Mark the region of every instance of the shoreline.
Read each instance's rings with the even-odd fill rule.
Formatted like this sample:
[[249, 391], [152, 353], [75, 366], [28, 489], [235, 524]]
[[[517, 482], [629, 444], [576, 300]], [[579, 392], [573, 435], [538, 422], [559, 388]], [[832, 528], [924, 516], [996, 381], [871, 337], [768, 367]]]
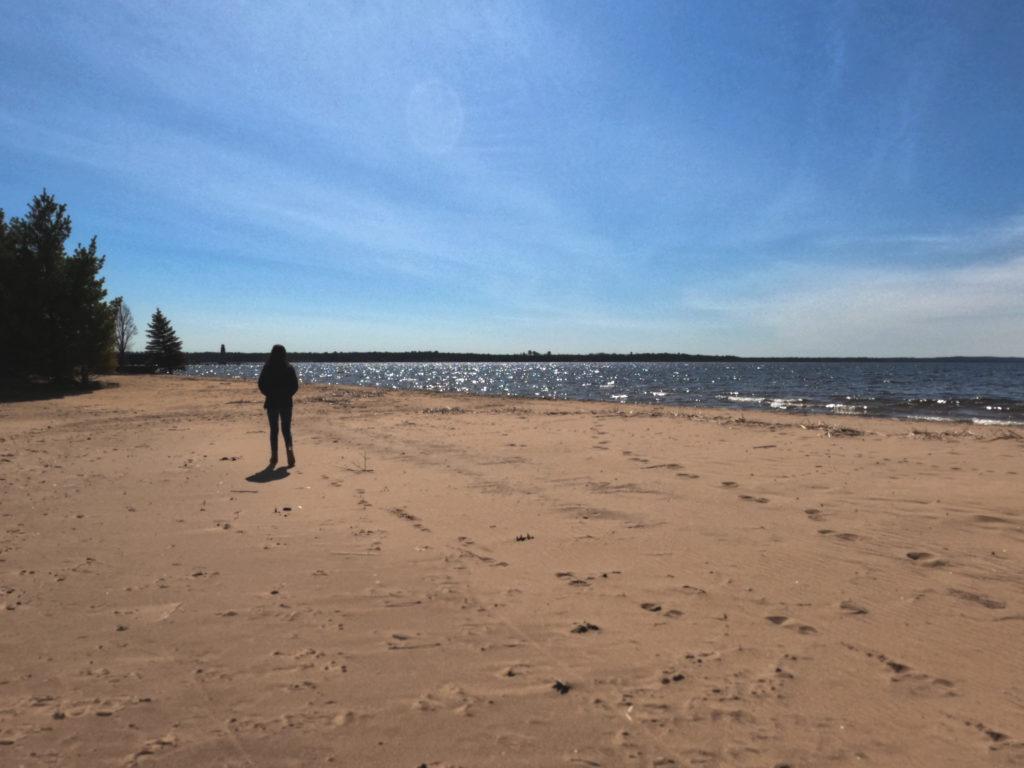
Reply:
[[[1024, 428], [1024, 421], [989, 419], [976, 420], [923, 416], [906, 416], [845, 413], [765, 407], [746, 407], [735, 404], [709, 405], [680, 405], [658, 402], [645, 403], [641, 402], [628, 403], [615, 401], [552, 396], [548, 397], [513, 394], [496, 394], [476, 392], [450, 392], [438, 390], [338, 383], [311, 383], [301, 382], [301, 387], [336, 387], [360, 390], [458, 397], [492, 398], [497, 401], [517, 400], [542, 403], [574, 403], [582, 405], [602, 405], [619, 408], [657, 408], [709, 414], [717, 412], [761, 414], [794, 418], [812, 418], [816, 417], [832, 419], [876, 420], [888, 422], [961, 425], [982, 428], [994, 427], [1009, 430]], [[204, 376], [196, 376], [188, 374], [171, 374], [174, 378], [192, 381], [223, 381], [255, 384], [255, 378]], [[113, 374], [102, 378], [118, 379], [121, 375]], [[163, 376], [167, 374], [132, 374]]]
[[1024, 612], [1024, 515], [1019, 502], [1024, 441], [995, 426], [961, 430], [915, 429], [903, 421], [849, 416], [817, 421], [794, 414], [463, 395], [331, 385], [303, 385], [295, 404], [296, 468], [266, 471], [267, 431], [261, 398], [251, 381], [126, 375], [114, 386], [77, 397], [0, 403], [5, 428], [0, 444], [0, 762], [26, 766], [411, 765], [513, 768], [542, 765], [796, 765], [1019, 766], [1024, 764], [1024, 670], [1016, 661]]

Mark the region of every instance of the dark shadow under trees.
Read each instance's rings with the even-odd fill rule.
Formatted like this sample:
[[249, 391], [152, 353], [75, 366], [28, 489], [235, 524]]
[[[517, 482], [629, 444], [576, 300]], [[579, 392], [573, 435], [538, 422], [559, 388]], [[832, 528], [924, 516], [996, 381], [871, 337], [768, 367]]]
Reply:
[[102, 382], [91, 380], [84, 383], [76, 381], [56, 381], [27, 378], [0, 380], [0, 403], [25, 402], [58, 399], [70, 396], [90, 394], [101, 389], [115, 388], [120, 385], [115, 382]]

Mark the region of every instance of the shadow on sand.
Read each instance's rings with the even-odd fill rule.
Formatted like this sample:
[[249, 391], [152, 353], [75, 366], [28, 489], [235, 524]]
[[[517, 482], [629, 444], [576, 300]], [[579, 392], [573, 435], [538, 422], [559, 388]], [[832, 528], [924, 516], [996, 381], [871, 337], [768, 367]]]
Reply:
[[259, 483], [265, 483], [283, 479], [289, 476], [288, 468], [282, 467], [274, 468], [269, 466], [245, 478], [248, 482]]
[[115, 382], [100, 382], [92, 381], [86, 384], [82, 384], [75, 382], [49, 382], [34, 380], [20, 380], [2, 379], [0, 383], [0, 402], [7, 403], [56, 399], [72, 396], [87, 394], [103, 389], [114, 388], [120, 385]]

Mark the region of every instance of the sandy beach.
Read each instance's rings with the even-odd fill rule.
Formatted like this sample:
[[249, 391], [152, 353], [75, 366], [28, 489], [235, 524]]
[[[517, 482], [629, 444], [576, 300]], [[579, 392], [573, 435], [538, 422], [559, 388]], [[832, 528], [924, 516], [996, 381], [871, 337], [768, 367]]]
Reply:
[[107, 379], [117, 387], [56, 399], [0, 405], [0, 766], [464, 766], [1023, 766], [1024, 755], [1024, 433], [1018, 428], [478, 397], [304, 386], [295, 410], [297, 467], [260, 475], [268, 454], [262, 399], [252, 383], [143, 376]]

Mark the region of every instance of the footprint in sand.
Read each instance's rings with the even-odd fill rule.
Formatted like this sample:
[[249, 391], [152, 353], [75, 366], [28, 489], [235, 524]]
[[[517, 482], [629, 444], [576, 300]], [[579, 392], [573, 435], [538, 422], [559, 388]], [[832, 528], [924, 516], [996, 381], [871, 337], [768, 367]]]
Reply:
[[845, 600], [840, 603], [840, 609], [845, 613], [849, 615], [864, 615], [868, 613], [868, 610], [860, 605], [850, 600]]
[[831, 529], [819, 529], [818, 533], [822, 535], [831, 535], [843, 541], [856, 541], [861, 538], [856, 534], [843, 532], [836, 532]]
[[426, 648], [441, 647], [441, 642], [435, 642], [423, 641], [418, 634], [393, 633], [390, 638], [385, 641], [388, 650], [416, 650]]
[[558, 572], [555, 577], [565, 580], [568, 585], [576, 587], [589, 587], [594, 579], [593, 575], [585, 578], [576, 577], [572, 572]]
[[406, 511], [401, 507], [392, 507], [387, 510], [388, 512], [396, 517], [409, 523], [415, 528], [425, 533], [429, 533], [430, 529], [423, 525], [418, 517]]
[[767, 620], [776, 625], [784, 628], [793, 630], [802, 635], [810, 635], [817, 634], [817, 630], [812, 626], [800, 623], [790, 619], [789, 616], [775, 615], [765, 617]]
[[1010, 524], [1011, 521], [1001, 517], [983, 514], [980, 514], [973, 516], [972, 521], [983, 524]]
[[738, 497], [743, 500], [750, 501], [763, 504], [769, 501], [766, 497], [757, 497], [745, 494]]
[[153, 756], [163, 750], [177, 746], [178, 740], [175, 734], [171, 732], [159, 738], [148, 741], [128, 758], [127, 765], [131, 768], [135, 768], [140, 765], [141, 758], [146, 757]]
[[965, 725], [973, 728], [987, 737], [993, 744], [1001, 744], [1009, 739], [1006, 734], [986, 726], [982, 723], [978, 722], [964, 721]]
[[684, 615], [682, 612], [676, 609], [670, 609], [662, 613], [662, 607], [660, 604], [651, 602], [644, 602], [640, 607], [644, 610], [653, 613], [661, 613], [664, 617], [674, 619], [679, 618]]
[[882, 658], [886, 666], [890, 668], [894, 673], [899, 674], [906, 672], [911, 668], [907, 665], [890, 659], [884, 659], [884, 657], [879, 657]]
[[907, 558], [925, 567], [935, 568], [947, 565], [948, 561], [940, 558], [928, 552], [920, 551], [913, 551], [905, 554]]
[[[879, 661], [890, 674], [890, 682], [899, 686], [902, 690], [915, 696], [936, 697], [954, 697], [958, 695], [955, 690], [955, 685], [951, 680], [936, 677], [920, 672], [915, 671], [908, 665], [893, 659], [882, 653], [867, 650], [863, 650], [866, 657]], [[844, 644], [850, 650], [858, 650], [855, 646]]]
[[947, 593], [962, 600], [975, 603], [989, 609], [1001, 610], [1006, 608], [1006, 603], [977, 593], [957, 589], [949, 588]]

